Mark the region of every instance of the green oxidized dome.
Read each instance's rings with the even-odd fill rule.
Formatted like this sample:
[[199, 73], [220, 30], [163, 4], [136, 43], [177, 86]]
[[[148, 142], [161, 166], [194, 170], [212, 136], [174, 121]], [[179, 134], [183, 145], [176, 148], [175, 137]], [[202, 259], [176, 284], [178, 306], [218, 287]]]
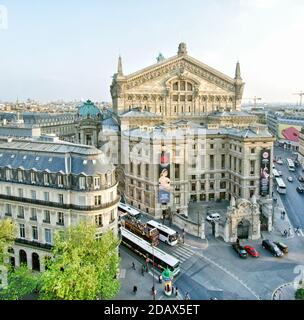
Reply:
[[82, 117], [93, 117], [93, 118], [101, 114], [101, 112], [98, 107], [96, 107], [92, 101], [88, 100], [81, 106], [80, 105], [79, 112], [79, 116]]

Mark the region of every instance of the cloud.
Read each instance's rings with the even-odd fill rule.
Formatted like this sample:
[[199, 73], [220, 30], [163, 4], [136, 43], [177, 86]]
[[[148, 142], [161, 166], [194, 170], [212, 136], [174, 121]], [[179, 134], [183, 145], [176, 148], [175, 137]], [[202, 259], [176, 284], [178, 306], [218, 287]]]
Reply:
[[268, 9], [274, 7], [277, 3], [278, 5], [279, 0], [239, 0], [239, 3], [241, 7], [257, 8], [266, 9], [266, 8]]

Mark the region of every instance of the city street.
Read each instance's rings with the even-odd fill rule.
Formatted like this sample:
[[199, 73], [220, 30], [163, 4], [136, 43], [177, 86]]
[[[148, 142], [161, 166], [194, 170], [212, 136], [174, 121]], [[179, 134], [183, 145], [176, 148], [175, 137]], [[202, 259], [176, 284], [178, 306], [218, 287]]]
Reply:
[[[281, 147], [275, 147], [274, 153], [276, 157], [281, 157], [283, 161], [283, 165], [275, 164], [277, 170], [281, 171], [283, 176], [282, 177], [287, 188], [287, 193], [280, 196], [290, 220], [294, 228], [301, 227], [299, 232], [300, 236], [304, 237], [304, 194], [297, 193], [296, 187], [301, 184], [298, 180], [298, 176], [303, 174], [301, 167], [296, 167], [296, 171], [294, 172], [289, 171], [286, 163], [286, 159], [289, 158], [294, 159], [295, 157], [292, 151], [286, 150]], [[294, 181], [290, 183], [287, 179], [289, 176], [293, 177]]]

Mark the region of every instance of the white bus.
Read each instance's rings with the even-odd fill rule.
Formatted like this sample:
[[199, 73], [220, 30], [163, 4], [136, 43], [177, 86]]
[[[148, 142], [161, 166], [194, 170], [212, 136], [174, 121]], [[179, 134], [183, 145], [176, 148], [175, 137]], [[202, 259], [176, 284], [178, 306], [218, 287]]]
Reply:
[[151, 220], [147, 222], [147, 225], [151, 227], [157, 228], [159, 232], [159, 240], [160, 240], [172, 246], [176, 245], [178, 241], [178, 235], [176, 231], [166, 226], [161, 224], [156, 221], [152, 220]]
[[128, 205], [121, 202], [120, 202], [118, 206], [118, 210], [120, 217], [122, 217], [126, 215], [128, 215], [137, 219], [140, 219], [141, 215], [141, 212], [138, 210]]
[[295, 165], [293, 161], [294, 160], [292, 160], [289, 158], [287, 158], [287, 161], [286, 159], [289, 171], [295, 171]]
[[282, 178], [278, 177], [274, 180], [276, 180], [277, 190], [278, 193], [282, 194], [286, 194], [286, 186]]
[[122, 243], [131, 250], [142, 257], [147, 261], [149, 258], [149, 262], [153, 264], [154, 260], [154, 267], [158, 268], [161, 272], [168, 267], [175, 277], [180, 271], [180, 261], [174, 257], [168, 254], [156, 247], [152, 246], [148, 242], [129, 231], [122, 227], [121, 229]]
[[280, 177], [280, 176], [279, 172], [275, 169], [273, 169], [273, 177], [274, 177], [277, 178], [275, 177]]

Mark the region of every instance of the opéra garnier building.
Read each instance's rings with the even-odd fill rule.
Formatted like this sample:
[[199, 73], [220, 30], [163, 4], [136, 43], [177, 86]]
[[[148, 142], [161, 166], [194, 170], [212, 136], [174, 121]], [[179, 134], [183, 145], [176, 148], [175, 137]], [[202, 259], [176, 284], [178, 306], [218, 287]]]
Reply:
[[[180, 43], [176, 56], [166, 59], [160, 54], [157, 59], [157, 63], [128, 75], [123, 74], [122, 60], [119, 56], [117, 72], [114, 76], [111, 88], [113, 107], [118, 125], [118, 135], [120, 139], [120, 162], [118, 166], [124, 199], [134, 206], [158, 218], [166, 217], [190, 233], [204, 237], [206, 232], [205, 215], [216, 212], [221, 214], [221, 220], [212, 227], [213, 236], [221, 237], [226, 241], [235, 241], [237, 237], [259, 239], [261, 227], [272, 229], [272, 185], [271, 176], [274, 139], [265, 126], [256, 123], [256, 116], [240, 111], [244, 84], [241, 77], [240, 64], [236, 65], [234, 78], [230, 77], [189, 56], [185, 43]], [[108, 130], [102, 137], [113, 134]], [[198, 210], [203, 215], [197, 216]]]

